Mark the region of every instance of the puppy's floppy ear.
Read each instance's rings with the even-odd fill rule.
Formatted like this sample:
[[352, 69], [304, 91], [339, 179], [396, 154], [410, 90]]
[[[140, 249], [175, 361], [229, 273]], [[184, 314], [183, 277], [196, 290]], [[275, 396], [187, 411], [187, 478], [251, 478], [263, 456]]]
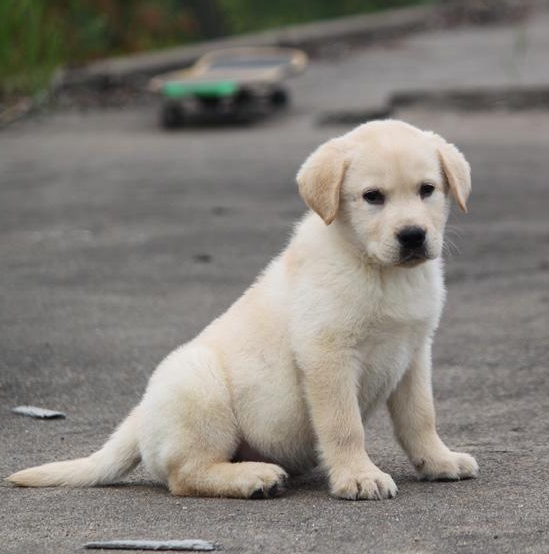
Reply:
[[341, 188], [349, 162], [345, 156], [345, 152], [342, 142], [338, 139], [334, 139], [318, 147], [304, 162], [297, 175], [297, 181], [300, 195], [310, 209], [317, 213], [324, 221], [328, 225], [333, 222], [338, 212]]
[[466, 203], [471, 191], [471, 183], [470, 166], [463, 155], [456, 146], [447, 142], [441, 136], [431, 133], [436, 143], [442, 170], [448, 183], [450, 190], [454, 196], [458, 204], [463, 211], [467, 213], [467, 208]]

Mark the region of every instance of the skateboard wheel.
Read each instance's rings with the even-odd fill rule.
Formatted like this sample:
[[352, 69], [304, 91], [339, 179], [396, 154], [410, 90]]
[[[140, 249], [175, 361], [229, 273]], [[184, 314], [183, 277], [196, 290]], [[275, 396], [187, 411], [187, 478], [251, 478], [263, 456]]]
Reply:
[[281, 88], [277, 88], [270, 92], [269, 97], [269, 101], [272, 107], [277, 108], [282, 108], [288, 105], [290, 100], [289, 95], [287, 91]]
[[163, 128], [170, 129], [181, 127], [185, 124], [185, 111], [180, 102], [165, 102], [162, 106], [160, 117], [160, 123]]

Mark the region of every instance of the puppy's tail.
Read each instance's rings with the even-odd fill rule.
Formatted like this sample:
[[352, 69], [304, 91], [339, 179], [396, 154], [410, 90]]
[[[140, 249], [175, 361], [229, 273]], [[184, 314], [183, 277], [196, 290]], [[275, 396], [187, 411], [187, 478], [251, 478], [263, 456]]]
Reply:
[[138, 405], [120, 425], [101, 449], [88, 457], [65, 461], [51, 463], [23, 470], [9, 476], [7, 480], [16, 485], [30, 487], [67, 486], [74, 487], [84, 487], [111, 483], [122, 477], [137, 466], [141, 459], [137, 438], [137, 432], [140, 416], [140, 409]]

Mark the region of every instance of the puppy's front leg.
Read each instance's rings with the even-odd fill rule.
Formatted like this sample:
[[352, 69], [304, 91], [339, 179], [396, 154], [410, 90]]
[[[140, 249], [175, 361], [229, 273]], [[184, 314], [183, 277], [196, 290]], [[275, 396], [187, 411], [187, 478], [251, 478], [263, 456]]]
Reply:
[[305, 389], [313, 425], [318, 441], [318, 446], [322, 460], [328, 472], [331, 493], [335, 496], [347, 499], [372, 499], [393, 498], [396, 494], [397, 488], [392, 478], [375, 466], [366, 452], [364, 442], [364, 431], [358, 403], [356, 379], [356, 370], [350, 354], [341, 353], [330, 355], [317, 353], [307, 359], [304, 365]]
[[419, 352], [398, 386], [387, 401], [397, 438], [415, 467], [420, 478], [424, 480], [456, 480], [476, 477], [478, 473], [478, 464], [470, 454], [450, 451], [437, 434], [435, 423], [435, 413], [431, 381], [431, 344], [426, 344]]

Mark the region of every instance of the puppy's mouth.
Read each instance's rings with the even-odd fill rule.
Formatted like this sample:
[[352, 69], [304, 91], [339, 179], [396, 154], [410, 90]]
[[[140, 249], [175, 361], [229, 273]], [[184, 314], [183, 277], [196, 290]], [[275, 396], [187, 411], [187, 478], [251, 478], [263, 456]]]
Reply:
[[427, 252], [424, 246], [416, 248], [405, 248], [401, 249], [397, 265], [407, 267], [413, 267], [430, 259], [430, 257]]

